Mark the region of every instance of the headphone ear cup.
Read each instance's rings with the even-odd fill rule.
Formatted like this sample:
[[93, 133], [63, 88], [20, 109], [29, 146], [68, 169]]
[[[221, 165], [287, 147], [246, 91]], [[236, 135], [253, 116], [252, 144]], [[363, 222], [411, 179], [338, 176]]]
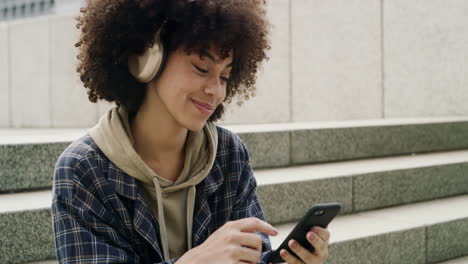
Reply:
[[166, 48], [164, 44], [160, 38], [160, 29], [156, 34], [154, 40], [154, 45], [146, 49], [143, 55], [133, 55], [129, 56], [128, 61], [128, 65], [129, 71], [138, 82], [144, 83], [148, 83], [156, 77], [161, 73], [165, 63], [166, 57]]

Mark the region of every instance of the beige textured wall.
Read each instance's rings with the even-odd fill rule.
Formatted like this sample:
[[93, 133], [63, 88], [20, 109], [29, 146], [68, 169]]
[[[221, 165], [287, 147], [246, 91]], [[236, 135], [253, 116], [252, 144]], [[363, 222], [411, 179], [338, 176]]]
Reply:
[[[390, 118], [456, 116], [468, 115], [468, 18], [468, 2], [463, 0], [446, 1], [442, 0], [388, 1], [374, 0], [269, 0], [268, 15], [273, 25], [271, 59], [263, 67], [258, 76], [257, 96], [246, 103], [240, 108], [234, 105], [229, 107], [222, 124], [275, 123], [313, 121], [333, 121]], [[0, 127], [91, 127], [110, 106], [104, 103], [97, 105], [88, 103], [86, 93], [74, 69], [76, 62], [76, 51], [73, 45], [78, 35], [72, 15], [43, 17], [0, 23]]]

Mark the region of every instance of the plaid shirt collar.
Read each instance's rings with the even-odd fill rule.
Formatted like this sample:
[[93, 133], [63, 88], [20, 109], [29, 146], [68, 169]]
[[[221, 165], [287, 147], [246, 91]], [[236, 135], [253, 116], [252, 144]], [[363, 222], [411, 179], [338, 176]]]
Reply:
[[[124, 172], [123, 174], [120, 169], [112, 163], [113, 169], [109, 170], [108, 179], [109, 183], [116, 193], [129, 199], [133, 200], [137, 200], [141, 194], [139, 187], [135, 178], [127, 176]], [[202, 182], [197, 185], [197, 192], [200, 192], [208, 196], [212, 194], [223, 184], [224, 180], [222, 172], [220, 167], [216, 159], [210, 172]]]

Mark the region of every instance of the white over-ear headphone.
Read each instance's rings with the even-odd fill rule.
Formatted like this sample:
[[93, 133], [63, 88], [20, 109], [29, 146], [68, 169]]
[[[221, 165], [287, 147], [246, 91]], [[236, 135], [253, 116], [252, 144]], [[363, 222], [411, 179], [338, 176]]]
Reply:
[[165, 20], [162, 24], [160, 28], [157, 32], [154, 38], [154, 44], [152, 47], [148, 47], [142, 55], [133, 55], [129, 56], [128, 61], [128, 66], [130, 73], [134, 76], [136, 80], [142, 83], [148, 83], [155, 78], [159, 76], [163, 69], [166, 60], [167, 54], [167, 50], [163, 42], [161, 41], [160, 34], [165, 25], [167, 20]]

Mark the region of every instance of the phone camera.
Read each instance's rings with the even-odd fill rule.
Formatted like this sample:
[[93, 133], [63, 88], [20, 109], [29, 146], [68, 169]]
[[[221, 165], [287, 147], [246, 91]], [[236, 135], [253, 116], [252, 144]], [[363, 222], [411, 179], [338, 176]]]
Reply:
[[322, 210], [318, 210], [320, 211], [316, 211], [314, 214], [314, 215], [319, 216], [324, 214], [324, 211]]

